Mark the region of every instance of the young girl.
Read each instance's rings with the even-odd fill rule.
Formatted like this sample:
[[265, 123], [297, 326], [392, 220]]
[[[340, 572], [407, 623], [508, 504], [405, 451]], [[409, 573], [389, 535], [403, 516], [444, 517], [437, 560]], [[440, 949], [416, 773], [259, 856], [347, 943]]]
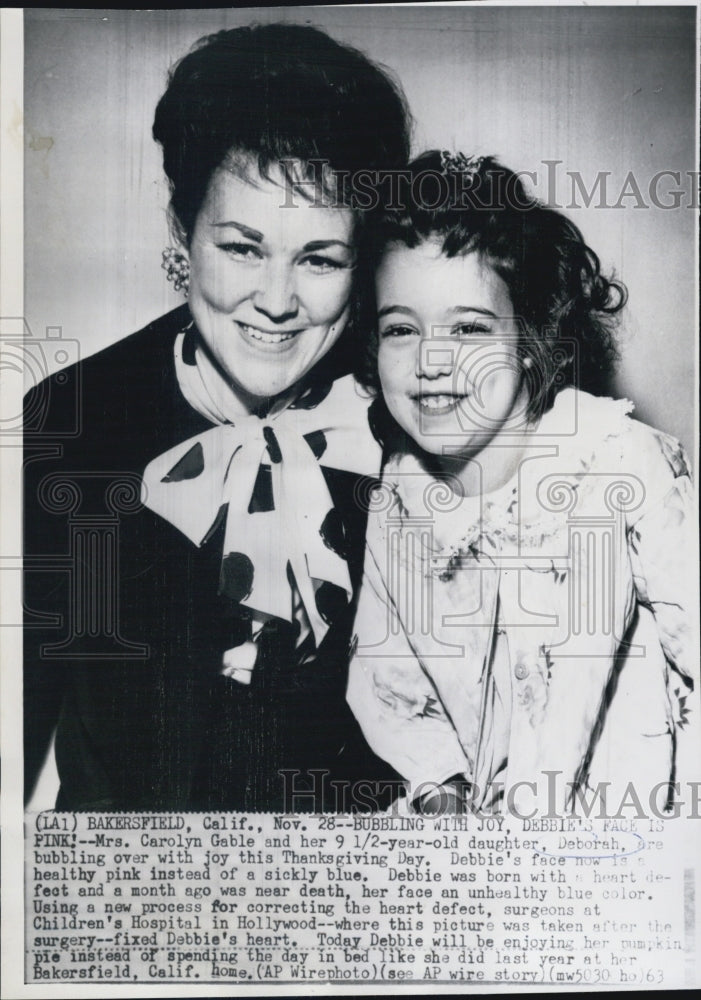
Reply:
[[698, 667], [692, 614], [696, 606], [694, 521], [688, 465], [677, 441], [630, 418], [632, 403], [589, 395], [617, 357], [611, 327], [626, 298], [623, 286], [602, 276], [598, 260], [571, 221], [529, 197], [517, 176], [491, 159], [431, 152], [410, 166], [412, 200], [385, 214], [376, 235], [377, 331], [370, 345], [370, 380], [382, 393], [374, 405], [376, 431], [386, 449], [382, 486], [371, 495], [364, 580], [356, 619], [357, 649], [350, 669], [348, 700], [371, 746], [407, 780], [409, 798], [422, 810], [505, 809], [527, 816], [571, 808], [577, 797], [604, 796], [609, 815], [625, 800], [655, 811], [670, 807], [690, 738], [694, 753], [699, 713], [693, 693]]

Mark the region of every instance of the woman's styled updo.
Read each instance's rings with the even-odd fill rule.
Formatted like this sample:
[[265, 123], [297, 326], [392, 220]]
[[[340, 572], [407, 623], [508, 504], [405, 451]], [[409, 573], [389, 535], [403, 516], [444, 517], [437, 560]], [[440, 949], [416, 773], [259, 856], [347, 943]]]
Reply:
[[168, 86], [157, 107], [152, 135], [163, 147], [164, 168], [171, 184], [171, 215], [187, 245], [213, 173], [231, 155], [239, 154], [255, 163], [265, 178], [272, 164], [298, 160], [307, 178], [319, 180], [321, 161], [332, 169], [333, 198], [341, 205], [350, 205], [353, 175], [360, 170], [384, 171], [404, 166], [409, 156], [409, 116], [401, 90], [384, 71], [359, 52], [312, 27], [280, 23], [224, 30], [199, 40], [191, 52], [178, 62], [170, 74]]
[[[568, 385], [599, 392], [618, 356], [613, 330], [615, 316], [627, 301], [625, 286], [602, 275], [598, 255], [586, 244], [578, 228], [561, 213], [543, 204], [528, 194], [519, 176], [491, 157], [468, 158], [462, 155], [431, 150], [410, 163], [394, 204], [378, 215], [368, 235], [367, 256], [377, 264], [388, 245], [398, 243], [412, 248], [427, 240], [438, 240], [447, 258], [475, 252], [507, 285], [520, 333], [518, 351], [525, 364], [530, 393], [528, 416], [534, 419], [551, 407], [557, 392]], [[377, 367], [377, 334], [366, 340], [367, 352], [361, 378], [367, 384], [379, 390]]]

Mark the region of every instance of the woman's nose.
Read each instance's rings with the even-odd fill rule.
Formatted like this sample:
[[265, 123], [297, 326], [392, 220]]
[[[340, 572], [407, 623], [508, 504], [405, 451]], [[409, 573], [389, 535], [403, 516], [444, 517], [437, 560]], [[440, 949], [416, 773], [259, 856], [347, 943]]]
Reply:
[[442, 376], [451, 375], [455, 367], [455, 353], [457, 345], [451, 342], [446, 338], [431, 336], [420, 337], [417, 345], [416, 366], [416, 376], [420, 378], [438, 378]]
[[295, 316], [298, 312], [299, 307], [293, 273], [293, 269], [286, 265], [270, 262], [259, 271], [259, 283], [252, 297], [253, 303], [256, 309], [278, 323]]

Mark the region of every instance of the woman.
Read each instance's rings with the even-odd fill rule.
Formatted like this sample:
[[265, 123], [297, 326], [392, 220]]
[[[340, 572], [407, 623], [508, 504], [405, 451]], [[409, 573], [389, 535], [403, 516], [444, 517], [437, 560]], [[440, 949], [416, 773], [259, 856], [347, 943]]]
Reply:
[[[32, 391], [26, 401], [25, 755], [28, 791], [57, 716], [56, 757], [61, 784], [58, 809], [156, 809], [325, 810], [349, 807], [352, 783], [390, 773], [366, 748], [344, 701], [350, 615], [361, 566], [364, 519], [352, 500], [360, 473], [375, 474], [380, 459], [365, 432], [367, 406], [348, 373], [361, 316], [355, 249], [364, 214], [353, 204], [353, 179], [398, 167], [407, 159], [407, 113], [396, 86], [360, 53], [311, 28], [277, 24], [224, 31], [202, 40], [173, 70], [153, 123], [171, 188], [171, 227], [176, 245], [163, 253], [167, 276], [189, 295], [187, 305]], [[80, 403], [79, 435], [66, 434], [76, 397]]]
[[388, 454], [368, 531], [368, 549], [356, 623], [357, 653], [350, 666], [348, 699], [371, 746], [402, 774], [419, 809], [507, 809], [523, 816], [560, 814], [595, 789], [603, 790], [609, 816], [624, 802], [658, 812], [671, 803], [675, 783], [698, 774], [698, 660], [693, 623], [695, 601], [693, 497], [688, 466], [678, 441], [628, 417], [633, 404], [590, 395], [616, 356], [612, 325], [626, 298], [622, 285], [603, 276], [597, 258], [571, 221], [528, 196], [518, 176], [492, 159], [432, 152], [415, 161], [409, 170], [424, 198], [386, 213], [377, 234], [377, 325], [370, 343], [370, 383], [381, 390], [375, 422]]

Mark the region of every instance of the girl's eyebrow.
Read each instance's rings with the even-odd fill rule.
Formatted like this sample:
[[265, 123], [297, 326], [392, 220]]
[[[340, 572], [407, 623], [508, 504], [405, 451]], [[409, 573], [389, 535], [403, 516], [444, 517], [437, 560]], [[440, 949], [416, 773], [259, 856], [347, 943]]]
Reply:
[[389, 305], [379, 309], [377, 316], [380, 318], [390, 313], [397, 313], [413, 317], [414, 313], [409, 307], [398, 305]]
[[226, 221], [222, 222], [211, 223], [214, 228], [219, 228], [234, 227], [245, 237], [257, 243], [262, 243], [264, 239], [263, 233], [235, 221]]
[[449, 311], [453, 314], [457, 314], [463, 312], [475, 312], [492, 318], [497, 319], [497, 315], [490, 310], [476, 306], [465, 306], [460, 305], [452, 307]]
[[[477, 313], [494, 319], [498, 319], [497, 315], [490, 310], [478, 306], [456, 305], [448, 310], [449, 313], [455, 315], [462, 313]], [[389, 313], [398, 313], [403, 315], [414, 316], [413, 310], [405, 306], [391, 304], [383, 307], [378, 312], [378, 319]]]

